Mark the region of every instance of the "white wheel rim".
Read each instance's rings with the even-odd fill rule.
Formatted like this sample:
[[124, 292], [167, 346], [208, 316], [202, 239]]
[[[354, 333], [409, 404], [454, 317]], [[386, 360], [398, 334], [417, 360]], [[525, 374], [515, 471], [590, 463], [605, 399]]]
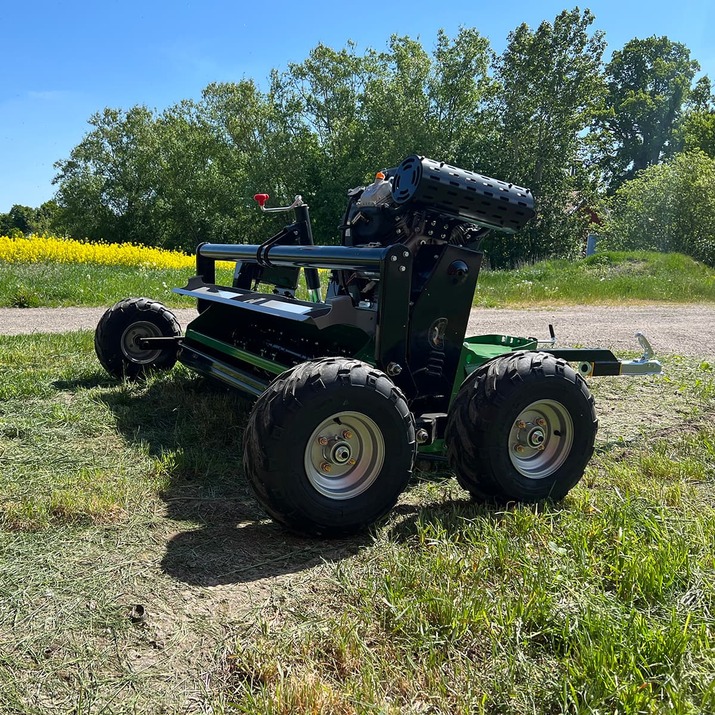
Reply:
[[153, 323], [148, 321], [138, 321], [128, 326], [122, 334], [120, 343], [122, 352], [128, 361], [138, 364], [149, 364], [155, 361], [161, 354], [162, 350], [154, 348], [143, 348], [138, 344], [139, 339], [149, 337], [161, 337], [162, 333], [159, 327]]
[[373, 420], [362, 413], [345, 411], [334, 414], [323, 421], [313, 432], [306, 446], [304, 456], [304, 466], [307, 477], [312, 487], [323, 496], [336, 500], [351, 499], [365, 492], [376, 480], [384, 464], [385, 452], [385, 442], [381, 431]]
[[530, 404], [518, 415], [509, 432], [509, 456], [513, 466], [524, 477], [537, 480], [549, 477], [561, 467], [568, 457], [573, 446], [574, 433], [572, 417], [564, 405], [554, 400], [540, 400]]

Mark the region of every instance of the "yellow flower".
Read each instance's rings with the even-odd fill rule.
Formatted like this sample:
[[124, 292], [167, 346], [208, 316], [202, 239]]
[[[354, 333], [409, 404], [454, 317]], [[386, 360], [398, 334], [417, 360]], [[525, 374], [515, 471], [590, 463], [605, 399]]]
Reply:
[[[194, 268], [196, 258], [179, 252], [129, 243], [111, 244], [79, 241], [72, 239], [47, 236], [32, 236], [20, 238], [11, 238], [7, 236], [0, 236], [0, 260], [9, 263], [59, 263], [96, 264], [159, 269], [179, 269]], [[230, 268], [233, 264], [220, 261], [221, 267]]]

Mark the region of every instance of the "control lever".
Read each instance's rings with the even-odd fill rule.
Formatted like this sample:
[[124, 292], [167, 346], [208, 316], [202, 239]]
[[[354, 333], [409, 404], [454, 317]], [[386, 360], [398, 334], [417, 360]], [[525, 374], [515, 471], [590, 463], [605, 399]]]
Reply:
[[266, 208], [265, 205], [270, 198], [269, 194], [264, 193], [254, 194], [254, 199], [259, 205], [260, 210], [265, 213], [282, 212], [288, 211], [301, 206], [306, 206], [301, 195], [296, 195], [292, 204], [288, 206]]
[[549, 339], [541, 339], [537, 340], [537, 343], [543, 345], [555, 345], [557, 341], [553, 325], [549, 324], [548, 326], [550, 337]]

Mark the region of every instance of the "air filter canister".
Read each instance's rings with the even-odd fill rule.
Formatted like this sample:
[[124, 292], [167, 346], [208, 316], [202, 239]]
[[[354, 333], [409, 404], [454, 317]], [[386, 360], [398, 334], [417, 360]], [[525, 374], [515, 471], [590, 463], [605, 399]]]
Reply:
[[395, 203], [402, 204], [412, 201], [431, 209], [490, 227], [512, 232], [521, 229], [534, 214], [533, 197], [530, 190], [441, 162], [416, 155], [410, 155], [398, 166], [394, 175], [392, 194]]

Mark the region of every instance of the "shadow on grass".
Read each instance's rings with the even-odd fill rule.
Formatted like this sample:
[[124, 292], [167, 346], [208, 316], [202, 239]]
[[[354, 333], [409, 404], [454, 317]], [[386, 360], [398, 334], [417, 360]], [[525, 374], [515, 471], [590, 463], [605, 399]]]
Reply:
[[[186, 583], [204, 586], [248, 582], [303, 570], [325, 561], [337, 561], [355, 553], [368, 537], [337, 540], [315, 540], [291, 535], [266, 517], [252, 494], [242, 471], [243, 432], [253, 403], [212, 380], [175, 373], [155, 378], [144, 385], [123, 385], [113, 382], [115, 389], [98, 391], [98, 398], [110, 408], [118, 431], [127, 441], [138, 445], [154, 458], [159, 475], [167, 481], [161, 496], [167, 507], [167, 517], [171, 520], [190, 523], [191, 529], [180, 531], [168, 540], [162, 567], [170, 575]], [[106, 383], [101, 379], [95, 385], [89, 379], [74, 387], [104, 387]]]
[[416, 506], [408, 505], [398, 505], [393, 511], [393, 516], [384, 533], [391, 542], [400, 543], [407, 543], [422, 535], [427, 531], [444, 534], [456, 534], [464, 530], [470, 522], [490, 523], [497, 526], [506, 519], [511, 519], [514, 512], [524, 511], [533, 513], [547, 511], [558, 516], [564, 506], [564, 502], [555, 503], [549, 500], [531, 504], [516, 502], [478, 501], [466, 496], [461, 498]]

